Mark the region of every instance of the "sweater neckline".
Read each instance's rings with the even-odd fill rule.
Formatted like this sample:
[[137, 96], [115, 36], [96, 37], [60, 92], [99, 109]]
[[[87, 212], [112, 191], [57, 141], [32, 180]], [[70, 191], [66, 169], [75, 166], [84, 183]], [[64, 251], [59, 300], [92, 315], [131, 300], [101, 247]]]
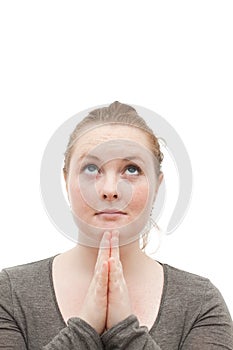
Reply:
[[[156, 260], [163, 268], [164, 279], [163, 284], [162, 294], [161, 297], [159, 309], [157, 316], [151, 328], [148, 330], [149, 334], [153, 333], [157, 326], [160, 320], [163, 309], [164, 302], [166, 298], [168, 281], [168, 265], [160, 262]], [[53, 270], [52, 272], [54, 258], [60, 254], [56, 254], [56, 255], [50, 258], [49, 261], [49, 280], [52, 293], [52, 298], [55, 305], [56, 310], [62, 323], [64, 327], [67, 327], [67, 324], [64, 319], [61, 313], [58, 303], [55, 291], [53, 279]]]

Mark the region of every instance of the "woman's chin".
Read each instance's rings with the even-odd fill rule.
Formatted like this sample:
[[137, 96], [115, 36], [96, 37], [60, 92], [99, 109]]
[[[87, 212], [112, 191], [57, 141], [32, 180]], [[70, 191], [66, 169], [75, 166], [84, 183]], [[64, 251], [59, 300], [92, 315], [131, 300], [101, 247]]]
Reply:
[[82, 220], [77, 219], [74, 215], [73, 218], [78, 228], [78, 233], [77, 242], [83, 245], [91, 247], [99, 247], [104, 231], [108, 231], [119, 230], [119, 245], [122, 246], [133, 242], [139, 239], [142, 232], [146, 225], [147, 220], [135, 220], [131, 222], [125, 223], [121, 223], [117, 221], [104, 221], [95, 225], [85, 222]]

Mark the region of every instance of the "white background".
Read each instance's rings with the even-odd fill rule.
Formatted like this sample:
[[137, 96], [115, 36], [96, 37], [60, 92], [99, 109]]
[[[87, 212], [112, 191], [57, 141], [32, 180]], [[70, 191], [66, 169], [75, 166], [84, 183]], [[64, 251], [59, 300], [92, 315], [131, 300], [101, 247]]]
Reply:
[[44, 211], [41, 200], [39, 186], [40, 164], [44, 149], [53, 133], [63, 122], [78, 112], [93, 106], [119, 101], [139, 105], [153, 110], [166, 119], [176, 130], [182, 139], [189, 153], [192, 162], [194, 181], [192, 201], [184, 221], [172, 235], [167, 237], [157, 255], [159, 260], [185, 270], [208, 277], [219, 288], [233, 316], [232, 249], [232, 215], [233, 175], [232, 158], [233, 140], [232, 136], [233, 88], [233, 20], [232, 1], [129, 1], [1, 1], [0, 10], [1, 56], [0, 89], [0, 103], [1, 204], [0, 268], [16, 265], [45, 258], [71, 248], [74, 244], [57, 232]]

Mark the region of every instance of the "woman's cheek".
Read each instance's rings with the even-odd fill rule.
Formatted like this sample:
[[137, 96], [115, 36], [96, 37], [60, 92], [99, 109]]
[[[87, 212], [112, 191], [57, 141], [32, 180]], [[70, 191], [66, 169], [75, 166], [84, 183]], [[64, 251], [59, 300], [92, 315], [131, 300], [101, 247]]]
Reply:
[[143, 184], [143, 185], [135, 187], [133, 193], [131, 205], [135, 210], [139, 211], [143, 211], [145, 207], [146, 206], [148, 205], [148, 201], [149, 195], [148, 186], [147, 184]]
[[70, 204], [73, 212], [77, 215], [83, 207], [85, 205], [85, 201], [83, 201], [83, 198], [80, 187], [78, 185], [74, 180], [70, 185], [69, 188], [69, 192]]

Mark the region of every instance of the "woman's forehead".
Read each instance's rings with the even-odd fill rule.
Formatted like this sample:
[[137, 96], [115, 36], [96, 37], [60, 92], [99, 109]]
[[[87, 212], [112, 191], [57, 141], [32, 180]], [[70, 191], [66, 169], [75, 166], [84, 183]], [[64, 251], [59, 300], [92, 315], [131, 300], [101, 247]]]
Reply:
[[150, 143], [147, 134], [142, 130], [138, 128], [126, 125], [106, 125], [98, 127], [86, 132], [80, 137], [79, 137], [75, 143], [74, 149], [74, 153], [82, 154], [86, 154], [94, 151], [109, 152], [109, 150], [120, 153], [126, 151], [125, 147], [129, 147], [129, 148], [132, 153], [135, 149], [136, 154], [138, 150], [150, 149]]
[[122, 138], [114, 139], [111, 138], [102, 142], [96, 142], [96, 140], [89, 143], [83, 143], [81, 147], [76, 147], [76, 152], [72, 155], [71, 162], [73, 162], [74, 166], [81, 166], [83, 162], [97, 162], [99, 166], [103, 165], [112, 161], [122, 162], [131, 161], [135, 163], [141, 167], [147, 172], [152, 172], [156, 163], [157, 165], [158, 161], [154, 155], [151, 150], [144, 145], [131, 139]]

